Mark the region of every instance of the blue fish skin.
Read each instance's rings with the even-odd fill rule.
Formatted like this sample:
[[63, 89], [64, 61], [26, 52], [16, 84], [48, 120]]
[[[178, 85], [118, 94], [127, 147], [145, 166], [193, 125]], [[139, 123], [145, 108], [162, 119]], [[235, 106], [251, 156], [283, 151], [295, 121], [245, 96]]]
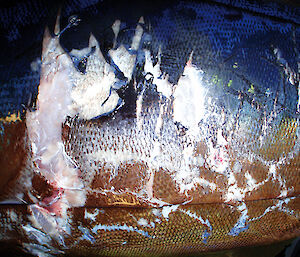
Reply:
[[110, 255], [133, 256], [162, 256], [187, 255], [268, 244], [291, 239], [300, 235], [300, 175], [300, 132], [299, 128], [300, 108], [300, 9], [274, 2], [258, 3], [251, 1], [174, 1], [141, 3], [141, 1], [123, 2], [78, 0], [61, 7], [54, 26], [52, 19], [58, 9], [45, 1], [43, 8], [30, 1], [0, 9], [0, 14], [7, 52], [0, 54], [0, 67], [4, 67], [0, 75], [0, 206], [0, 244], [10, 243], [21, 246], [23, 252], [35, 256], [73, 255], [78, 256], [106, 256]]

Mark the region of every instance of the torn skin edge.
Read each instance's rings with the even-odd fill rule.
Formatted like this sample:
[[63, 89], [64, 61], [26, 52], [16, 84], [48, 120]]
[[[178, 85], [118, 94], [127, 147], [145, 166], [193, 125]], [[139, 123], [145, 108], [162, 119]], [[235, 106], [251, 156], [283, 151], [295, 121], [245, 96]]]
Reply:
[[34, 161], [35, 165], [34, 172], [41, 174], [53, 188], [53, 192], [52, 196], [42, 199], [34, 205], [29, 206], [30, 219], [33, 226], [39, 229], [49, 235], [64, 247], [64, 234], [68, 234], [68, 224], [67, 209], [71, 207], [80, 206], [84, 205], [86, 198], [85, 192], [83, 189], [83, 184], [79, 178], [80, 172], [76, 166], [66, 154], [62, 140], [62, 125], [65, 121], [67, 116], [72, 114], [69, 107], [72, 102], [71, 95], [72, 86], [71, 75], [74, 71], [73, 63], [70, 58], [61, 47], [59, 41], [59, 14], [55, 26], [55, 33], [57, 36], [51, 37], [48, 28], [46, 28], [43, 40], [42, 61], [42, 69], [37, 102], [37, 109], [33, 112], [28, 111], [26, 115], [26, 123]]

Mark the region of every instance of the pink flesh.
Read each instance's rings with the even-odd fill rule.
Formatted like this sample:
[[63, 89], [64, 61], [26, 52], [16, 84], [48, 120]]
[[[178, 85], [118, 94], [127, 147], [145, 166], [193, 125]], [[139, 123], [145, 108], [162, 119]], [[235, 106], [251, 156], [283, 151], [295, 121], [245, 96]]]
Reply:
[[84, 204], [85, 200], [85, 196], [82, 189], [83, 185], [78, 175], [79, 171], [75, 166], [75, 164], [70, 162], [68, 157], [65, 152], [61, 136], [62, 134], [62, 125], [66, 119], [67, 115], [71, 114], [69, 108], [71, 104], [71, 99], [70, 95], [72, 87], [72, 83], [70, 79], [72, 71], [72, 63], [69, 57], [60, 46], [58, 36], [52, 38], [46, 30], [44, 38], [43, 50], [42, 71], [37, 102], [37, 110], [33, 112], [28, 112], [26, 122], [30, 141], [32, 146], [33, 158], [37, 167], [35, 171], [45, 177], [48, 182], [55, 188], [52, 196], [44, 199], [37, 204], [58, 216], [63, 216], [69, 206], [78, 206]]

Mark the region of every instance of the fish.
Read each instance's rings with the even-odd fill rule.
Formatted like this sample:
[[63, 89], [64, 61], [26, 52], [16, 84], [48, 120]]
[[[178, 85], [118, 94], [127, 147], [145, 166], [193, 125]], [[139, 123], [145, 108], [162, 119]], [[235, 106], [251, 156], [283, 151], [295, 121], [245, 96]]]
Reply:
[[[299, 125], [300, 73], [286, 56], [286, 51], [278, 41], [270, 45], [266, 35], [243, 33], [239, 38], [243, 44], [250, 45], [264, 40], [260, 50], [236, 48], [234, 56], [225, 55], [231, 48], [224, 43], [224, 56], [218, 54], [205, 30], [200, 31], [197, 24], [212, 6], [206, 3], [178, 3], [163, 10], [153, 17], [141, 16], [129, 30], [121, 19], [112, 20], [109, 29], [113, 39], [107, 50], [92, 32], [85, 48], [68, 50], [62, 46], [64, 35], [82, 21], [73, 15], [65, 29], [60, 28], [61, 10], [58, 14], [53, 32], [47, 26], [43, 37], [38, 92], [33, 104], [25, 113], [3, 117], [1, 121], [1, 145], [0, 241], [19, 245], [24, 252], [36, 256], [70, 255], [75, 256], [161, 256], [205, 253], [242, 247], [268, 244], [294, 238], [300, 235], [299, 211], [300, 135]], [[229, 25], [262, 19], [245, 12], [236, 19], [228, 19]], [[253, 76], [254, 70], [246, 70], [254, 62], [264, 63], [265, 74]], [[265, 78], [276, 66], [284, 80], [282, 88], [277, 85], [277, 76]], [[265, 19], [273, 29], [289, 29], [288, 25]], [[265, 59], [252, 56], [254, 52], [267, 52]], [[226, 14], [226, 8], [219, 6], [217, 12]], [[181, 18], [185, 20], [186, 28], [180, 25]]]

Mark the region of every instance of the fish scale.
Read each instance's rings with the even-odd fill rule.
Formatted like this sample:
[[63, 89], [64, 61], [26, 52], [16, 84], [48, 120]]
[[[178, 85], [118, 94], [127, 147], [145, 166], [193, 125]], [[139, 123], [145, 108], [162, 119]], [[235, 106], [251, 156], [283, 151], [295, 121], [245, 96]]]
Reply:
[[[290, 35], [298, 32], [292, 10], [290, 20], [277, 20], [259, 15], [258, 11], [270, 15], [267, 3], [264, 10], [245, 4], [246, 9], [239, 10], [214, 2], [201, 3], [186, 1], [163, 7], [150, 14], [145, 9], [145, 17], [128, 23], [121, 20], [120, 35], [114, 44], [107, 43], [108, 38], [91, 35], [88, 48], [70, 53], [60, 45], [83, 35], [80, 31], [69, 29], [59, 35], [59, 21], [54, 28], [55, 35], [46, 30], [44, 38], [39, 90], [34, 108], [21, 115], [14, 115], [21, 103], [28, 104], [28, 96], [16, 95], [1, 101], [1, 157], [1, 224], [0, 228], [1, 242], [11, 242], [21, 246], [25, 251], [38, 256], [61, 255], [84, 256], [161, 256], [186, 255], [267, 244], [299, 236], [299, 120], [297, 91], [299, 84], [296, 44]], [[78, 70], [72, 60], [83, 56], [86, 66]], [[32, 77], [14, 78], [27, 88]], [[94, 22], [99, 21], [102, 11], [98, 5], [99, 10], [93, 14]], [[8, 82], [0, 91], [3, 96], [7, 95]], [[284, 11], [278, 11], [278, 17], [285, 17]], [[17, 94], [21, 86], [15, 85]], [[119, 60], [114, 59], [118, 50]]]
[[[259, 233], [265, 237], [266, 243], [272, 241], [276, 238], [284, 238], [282, 231], [295, 231], [298, 221], [293, 217], [286, 214], [287, 208], [293, 205], [299, 207], [299, 199], [297, 198], [290, 201], [284, 209], [278, 210], [277, 214], [272, 216], [270, 213], [265, 214], [262, 220], [272, 219], [272, 223], [277, 225], [271, 225], [267, 222], [250, 221], [249, 229], [234, 238], [228, 234], [240, 216], [240, 213], [228, 205], [220, 204], [208, 204], [194, 205], [189, 207], [185, 206], [180, 207], [179, 211], [169, 213], [168, 218], [168, 222], [162, 214], [162, 208], [154, 209], [144, 209], [128, 208], [124, 209], [115, 207], [99, 209], [91, 208], [79, 208], [71, 210], [73, 219], [71, 224], [74, 229], [71, 236], [65, 242], [67, 246], [71, 246], [70, 250], [66, 250], [66, 255], [73, 255], [77, 256], [88, 255], [102, 256], [108, 254], [115, 256], [125, 255], [132, 256], [165, 256], [168, 254], [176, 254], [195, 253], [199, 251], [208, 251], [220, 249], [226, 249], [255, 244], [259, 238], [254, 234]], [[259, 202], [247, 202], [248, 212], [251, 219], [264, 214], [265, 209], [281, 200], [264, 200]], [[134, 219], [128, 219], [128, 214], [133, 215], [136, 219], [143, 217], [150, 222], [152, 220], [155, 224], [155, 228], [139, 226]], [[209, 219], [212, 228], [206, 244], [201, 236], [208, 229], [200, 221], [200, 217]], [[12, 221], [8, 219], [6, 222], [15, 224], [15, 230], [10, 231], [12, 235], [22, 228], [20, 224], [26, 224], [26, 220]], [[84, 219], [84, 212], [95, 213], [95, 209], [100, 211], [96, 217], [96, 221]], [[93, 240], [84, 240], [82, 231], [75, 229], [80, 225], [85, 227], [86, 231]], [[18, 206], [18, 208], [13, 208], [17, 215], [26, 214], [26, 207]], [[186, 210], [189, 210], [198, 220], [186, 214]], [[174, 231], [182, 236], [178, 237], [174, 237]], [[101, 228], [98, 219], [101, 215]], [[136, 231], [143, 231], [143, 233], [136, 233]], [[54, 249], [49, 252], [56, 253]], [[300, 212], [295, 212], [298, 217]], [[12, 207], [6, 207], [7, 211]], [[110, 224], [118, 224], [113, 226]]]

